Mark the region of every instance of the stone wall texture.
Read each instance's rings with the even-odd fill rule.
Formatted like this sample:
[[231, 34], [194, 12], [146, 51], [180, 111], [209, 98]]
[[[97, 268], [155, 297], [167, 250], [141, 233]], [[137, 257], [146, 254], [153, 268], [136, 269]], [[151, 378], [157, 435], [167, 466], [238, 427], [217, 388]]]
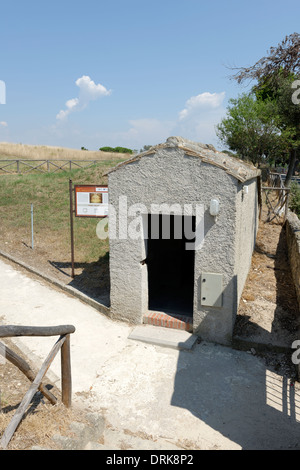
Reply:
[[288, 211], [286, 223], [287, 242], [288, 248], [288, 253], [290, 265], [295, 286], [299, 305], [300, 308], [300, 221], [296, 214], [290, 211]]

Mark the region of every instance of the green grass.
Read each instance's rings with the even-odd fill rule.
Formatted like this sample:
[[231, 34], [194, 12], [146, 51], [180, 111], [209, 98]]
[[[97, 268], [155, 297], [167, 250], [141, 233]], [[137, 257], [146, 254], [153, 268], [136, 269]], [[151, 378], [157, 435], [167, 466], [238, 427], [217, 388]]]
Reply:
[[[34, 220], [34, 237], [36, 245], [49, 252], [49, 258], [58, 261], [68, 260], [70, 256], [70, 214], [69, 191], [69, 178], [73, 184], [107, 184], [107, 179], [103, 174], [111, 167], [117, 164], [116, 160], [105, 161], [86, 169], [77, 169], [70, 172], [42, 173], [19, 175], [10, 175], [0, 176], [0, 226], [1, 244], [13, 240], [17, 243], [31, 243], [31, 204], [33, 204]], [[100, 219], [74, 217], [74, 231], [76, 262], [93, 262], [104, 256], [108, 250], [108, 240], [99, 240], [96, 235], [96, 226]]]

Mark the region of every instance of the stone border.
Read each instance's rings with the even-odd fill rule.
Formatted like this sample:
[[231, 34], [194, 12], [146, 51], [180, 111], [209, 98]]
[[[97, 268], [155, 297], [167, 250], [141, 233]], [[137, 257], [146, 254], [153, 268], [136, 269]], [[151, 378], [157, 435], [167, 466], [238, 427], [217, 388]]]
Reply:
[[110, 308], [98, 302], [74, 288], [65, 284], [50, 276], [46, 275], [40, 271], [25, 263], [4, 252], [0, 251], [0, 256], [16, 264], [53, 285], [58, 288], [79, 299], [97, 310], [101, 313], [110, 318], [111, 318], [110, 312]]
[[[287, 243], [289, 262], [291, 270], [297, 296], [299, 309], [300, 311], [300, 221], [296, 214], [289, 210], [288, 211], [285, 224], [286, 230]], [[300, 363], [297, 367], [298, 371], [298, 380], [300, 380]]]
[[299, 307], [300, 309], [300, 221], [296, 214], [289, 210], [288, 211], [286, 221], [286, 230], [288, 253], [289, 261], [290, 265], [297, 296]]

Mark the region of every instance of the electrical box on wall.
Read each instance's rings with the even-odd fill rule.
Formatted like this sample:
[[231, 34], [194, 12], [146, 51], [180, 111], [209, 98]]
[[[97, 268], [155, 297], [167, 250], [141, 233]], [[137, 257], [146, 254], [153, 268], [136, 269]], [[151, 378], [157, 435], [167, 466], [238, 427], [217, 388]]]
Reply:
[[201, 278], [201, 305], [205, 306], [218, 307], [222, 307], [223, 298], [223, 275], [214, 273], [202, 273]]

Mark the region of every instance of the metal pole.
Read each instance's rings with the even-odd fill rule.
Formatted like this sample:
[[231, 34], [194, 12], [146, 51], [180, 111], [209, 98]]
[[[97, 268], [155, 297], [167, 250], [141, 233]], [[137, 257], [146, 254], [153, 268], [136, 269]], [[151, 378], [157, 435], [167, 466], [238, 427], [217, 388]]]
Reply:
[[32, 249], [34, 249], [34, 243], [33, 228], [33, 205], [31, 202], [31, 241]]
[[69, 182], [69, 186], [70, 204], [70, 219], [71, 239], [71, 256], [72, 274], [71, 273], [73, 279], [75, 277], [74, 270], [74, 239], [73, 220], [73, 196], [72, 194], [73, 190], [72, 185], [72, 181], [70, 178]]

